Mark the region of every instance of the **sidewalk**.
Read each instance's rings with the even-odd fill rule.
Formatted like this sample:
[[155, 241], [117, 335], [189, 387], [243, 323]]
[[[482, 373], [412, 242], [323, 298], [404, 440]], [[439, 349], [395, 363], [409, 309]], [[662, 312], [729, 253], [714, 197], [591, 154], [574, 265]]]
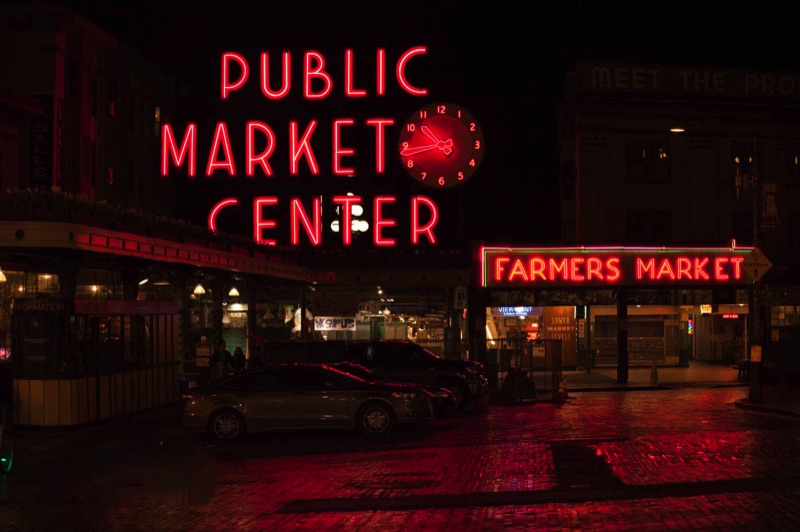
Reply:
[[[717, 364], [708, 364], [697, 361], [691, 361], [688, 367], [658, 367], [654, 373], [653, 368], [638, 367], [629, 368], [627, 382], [618, 384], [616, 368], [595, 368], [588, 372], [584, 370], [562, 372], [566, 382], [566, 393], [575, 392], [640, 391], [661, 390], [690, 387], [740, 387], [742, 391], [742, 398], [736, 401], [736, 406], [740, 408], [800, 417], [800, 387], [785, 383], [767, 382], [761, 384], [761, 399], [757, 401], [750, 400], [750, 384], [739, 380], [739, 370], [731, 365]], [[535, 374], [536, 390], [550, 390], [550, 374]], [[496, 402], [508, 402], [496, 396]]]

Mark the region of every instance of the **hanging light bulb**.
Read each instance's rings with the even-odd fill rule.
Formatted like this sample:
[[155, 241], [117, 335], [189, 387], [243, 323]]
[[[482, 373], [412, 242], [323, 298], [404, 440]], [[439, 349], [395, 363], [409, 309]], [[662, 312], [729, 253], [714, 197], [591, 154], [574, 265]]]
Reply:
[[194, 289], [193, 293], [196, 295], [203, 295], [207, 292], [206, 291], [202, 285], [201, 283], [198, 283]]
[[235, 286], [231, 288], [228, 294], [231, 297], [239, 297], [240, 294], [236, 287]]
[[4, 274], [0, 268], [0, 283], [6, 282], [7, 280], [5, 275]]

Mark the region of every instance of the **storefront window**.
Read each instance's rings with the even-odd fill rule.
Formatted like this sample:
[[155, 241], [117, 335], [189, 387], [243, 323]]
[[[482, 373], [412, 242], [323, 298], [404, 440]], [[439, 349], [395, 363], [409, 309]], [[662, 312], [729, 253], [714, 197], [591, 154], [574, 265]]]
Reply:
[[75, 297], [81, 299], [123, 299], [123, 289], [120, 277], [111, 270], [83, 268], [79, 270], [76, 280], [76, 290]]
[[782, 305], [776, 305], [771, 307], [771, 311], [770, 314], [771, 318], [770, 322], [771, 326], [800, 326], [800, 306]]
[[[13, 300], [21, 298], [54, 295], [58, 294], [60, 289], [59, 277], [51, 273], [37, 273], [9, 270], [2, 270], [7, 280], [0, 284], [0, 348], [5, 348], [8, 355], [12, 346], [12, 327], [11, 318], [13, 307]], [[10, 359], [7, 355], [5, 359]]]

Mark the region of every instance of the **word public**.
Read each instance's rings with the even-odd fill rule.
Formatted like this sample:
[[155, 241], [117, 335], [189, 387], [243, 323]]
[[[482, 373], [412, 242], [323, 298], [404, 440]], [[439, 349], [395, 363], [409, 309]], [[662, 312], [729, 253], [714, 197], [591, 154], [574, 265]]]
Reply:
[[[220, 120], [209, 134], [211, 145], [208, 157], [203, 159], [205, 178], [223, 175], [236, 178], [242, 170], [245, 177], [253, 179], [257, 175], [272, 179], [276, 175], [270, 160], [278, 153], [288, 156], [288, 170], [290, 177], [305, 173], [317, 176], [323, 172], [319, 161], [320, 145], [313, 139], [321, 125], [313, 118], [304, 124], [290, 120], [284, 147], [272, 125], [258, 120], [246, 121], [243, 164], [237, 165], [228, 124]], [[292, 88], [294, 58], [289, 51], [280, 53], [280, 69], [277, 75], [271, 71], [270, 53], [261, 52], [259, 83], [262, 95], [270, 101], [282, 100], [295, 90], [300, 90], [304, 99], [310, 101], [328, 98], [337, 93], [339, 83], [329, 70], [325, 56], [316, 50], [303, 52], [300, 67], [301, 88]], [[343, 132], [349, 128], [368, 128], [374, 140], [374, 173], [381, 176], [386, 172], [387, 130], [397, 122], [392, 116], [360, 119], [342, 117], [332, 119], [330, 129], [331, 141], [329, 156], [331, 176], [357, 176], [357, 169], [353, 160], [357, 155], [355, 147], [344, 145]], [[200, 133], [197, 123], [189, 122], [180, 135], [170, 123], [163, 123], [161, 130], [160, 175], [168, 178], [172, 169], [184, 168], [189, 180], [198, 176], [198, 137]], [[344, 55], [344, 69], [341, 80], [341, 95], [347, 98], [383, 97], [387, 94], [390, 66], [385, 49], [378, 49], [375, 55], [374, 87], [356, 86], [355, 64], [364, 65], [363, 61], [357, 62], [353, 50], [347, 48]], [[291, 245], [300, 245], [300, 232], [304, 232], [309, 242], [315, 246], [321, 245], [322, 225], [320, 209], [316, 202], [309, 206], [303, 206], [298, 198], [289, 198], [290, 206], [289, 228]], [[440, 218], [438, 206], [430, 198], [415, 195], [409, 203], [411, 226], [409, 233], [411, 245], [419, 245], [423, 237], [429, 244], [436, 244], [435, 227]], [[233, 52], [224, 52], [221, 57], [220, 98], [227, 101], [251, 79], [251, 65], [243, 55]], [[410, 62], [428, 54], [425, 46], [415, 46], [401, 53], [391, 66], [397, 86], [406, 94], [416, 97], [428, 96], [428, 90], [413, 83], [408, 79], [407, 68]], [[278, 240], [264, 236], [264, 231], [278, 229], [277, 221], [264, 219], [261, 207], [278, 205], [279, 197], [260, 197], [253, 201], [253, 239], [259, 244], [276, 245]], [[373, 201], [373, 242], [375, 246], [395, 246], [396, 239], [381, 235], [382, 230], [395, 227], [395, 221], [382, 218], [380, 205], [399, 201], [394, 197], [375, 197]], [[215, 204], [208, 216], [208, 229], [217, 232], [217, 217], [222, 209], [238, 204], [238, 198], [225, 198]], [[343, 193], [330, 199], [334, 205], [350, 205], [363, 199], [359, 194], [348, 198]], [[341, 236], [343, 246], [352, 245], [352, 234], [346, 229]], [[342, 220], [341, 227], [350, 228], [349, 220]], [[420, 207], [425, 207], [427, 217], [421, 218]], [[343, 218], [350, 212], [349, 208], [341, 209]]]

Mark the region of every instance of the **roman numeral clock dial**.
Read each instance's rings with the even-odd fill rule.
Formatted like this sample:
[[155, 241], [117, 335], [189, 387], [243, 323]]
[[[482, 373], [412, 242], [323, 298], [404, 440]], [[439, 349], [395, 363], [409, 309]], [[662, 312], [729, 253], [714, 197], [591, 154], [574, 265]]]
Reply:
[[421, 108], [410, 116], [401, 127], [399, 142], [399, 153], [402, 164], [411, 177], [424, 185], [439, 189], [451, 188], [467, 181], [476, 171], [483, 157], [484, 151], [484, 140], [482, 130], [473, 116], [463, 108], [457, 105], [444, 103], [437, 103]]

